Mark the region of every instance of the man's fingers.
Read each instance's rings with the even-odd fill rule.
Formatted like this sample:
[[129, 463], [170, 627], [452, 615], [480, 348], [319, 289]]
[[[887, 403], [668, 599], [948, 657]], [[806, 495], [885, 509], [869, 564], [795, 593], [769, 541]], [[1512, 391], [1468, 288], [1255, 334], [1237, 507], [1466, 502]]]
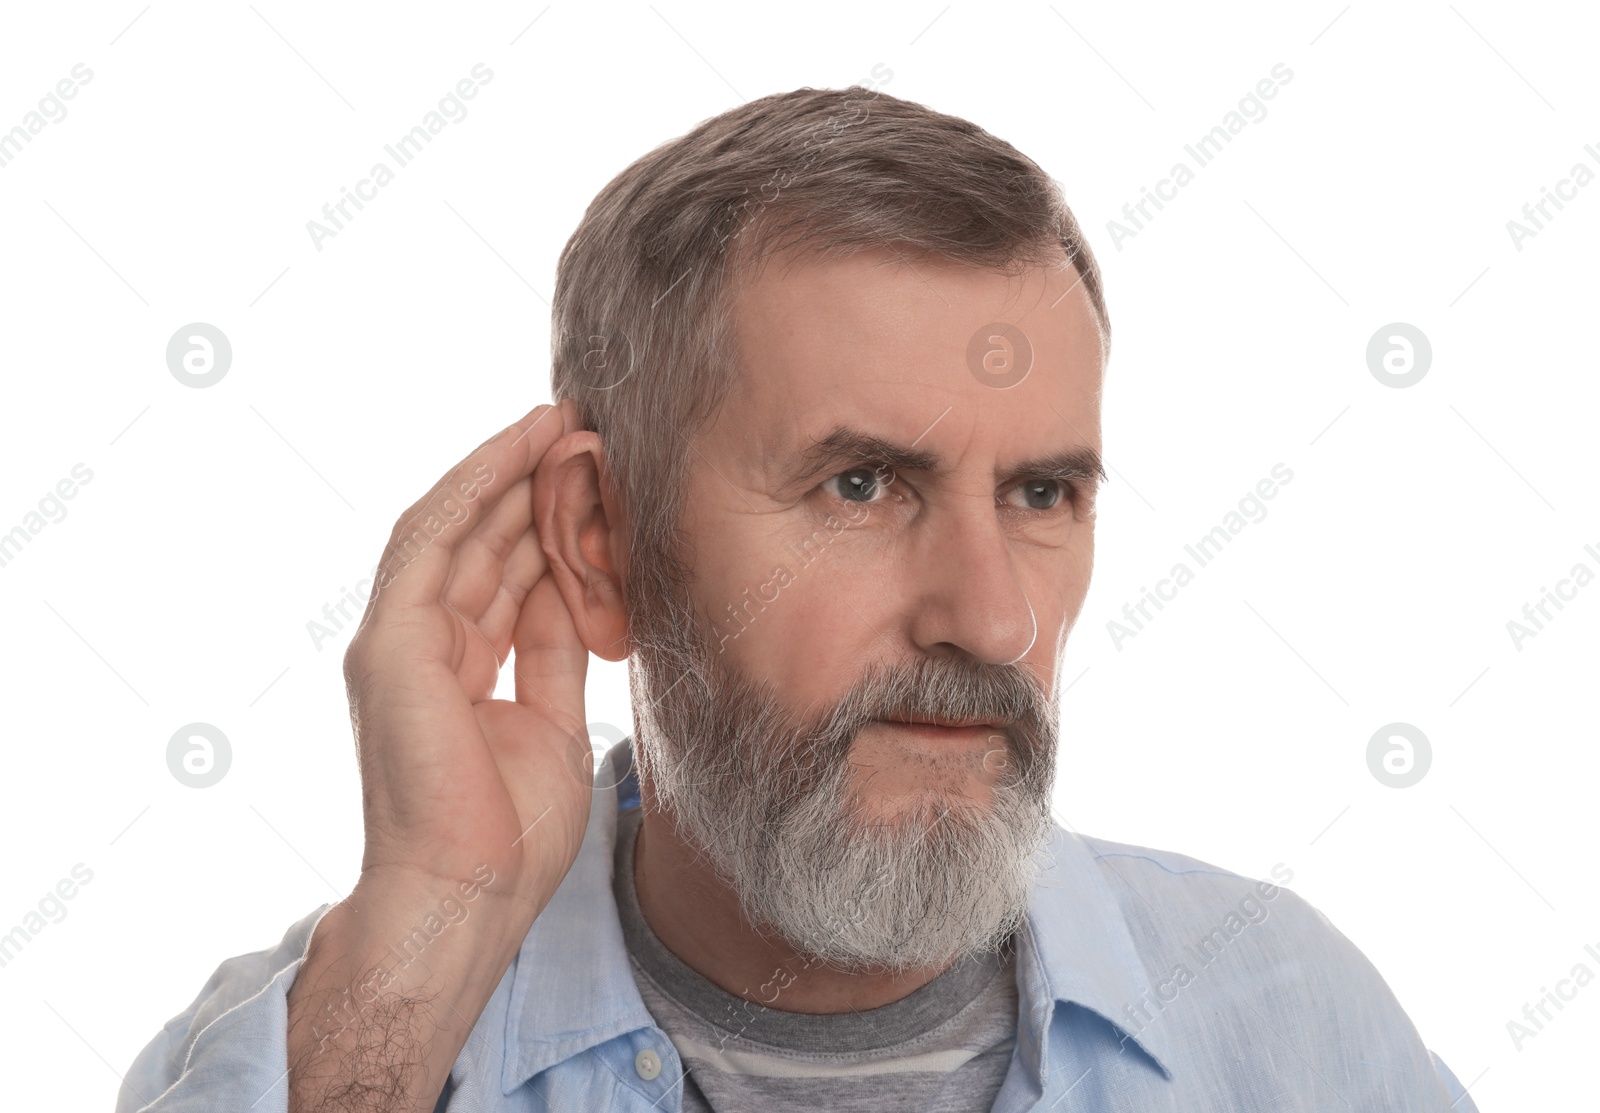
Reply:
[[453, 553], [471, 533], [475, 525], [490, 514], [504, 494], [532, 472], [546, 451], [565, 431], [562, 411], [546, 404], [535, 409], [479, 447], [438, 482], [430, 492], [403, 515], [387, 544], [375, 583], [377, 609], [436, 602], [449, 575]]
[[[508, 489], [457, 546], [440, 598], [463, 616], [476, 620], [482, 616], [502, 590], [509, 589], [522, 597], [543, 571], [542, 567], [529, 569], [523, 561], [516, 571], [524, 578], [519, 582], [508, 581], [510, 555], [527, 537], [537, 545], [537, 536], [533, 528], [533, 477], [525, 477]], [[504, 631], [509, 646], [511, 626], [508, 622]]]
[[524, 604], [535, 583], [548, 574], [548, 561], [536, 535], [530, 529], [518, 540], [505, 561], [495, 595], [477, 618], [477, 626], [495, 647], [501, 660], [506, 661], [512, 651], [514, 629]]
[[578, 634], [573, 620], [552, 576], [544, 576], [534, 585], [518, 614], [514, 631], [515, 701], [570, 730], [583, 725], [584, 686], [589, 654]]

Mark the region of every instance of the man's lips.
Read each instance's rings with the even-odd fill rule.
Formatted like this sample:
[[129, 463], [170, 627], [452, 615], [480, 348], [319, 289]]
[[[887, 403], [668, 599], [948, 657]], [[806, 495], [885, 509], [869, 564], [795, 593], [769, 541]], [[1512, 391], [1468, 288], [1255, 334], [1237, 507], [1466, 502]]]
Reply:
[[974, 720], [958, 720], [935, 716], [918, 719], [881, 719], [876, 721], [889, 725], [906, 729], [953, 735], [981, 729], [990, 732], [1000, 732], [1002, 728], [990, 722]]
[[984, 773], [997, 776], [1012, 767], [1012, 754], [1016, 749], [1006, 729], [992, 722], [952, 719], [934, 716], [917, 721], [878, 718], [875, 723], [893, 729], [888, 745], [892, 747], [910, 747], [912, 752], [920, 752], [926, 755], [963, 755], [973, 759], [981, 752]]

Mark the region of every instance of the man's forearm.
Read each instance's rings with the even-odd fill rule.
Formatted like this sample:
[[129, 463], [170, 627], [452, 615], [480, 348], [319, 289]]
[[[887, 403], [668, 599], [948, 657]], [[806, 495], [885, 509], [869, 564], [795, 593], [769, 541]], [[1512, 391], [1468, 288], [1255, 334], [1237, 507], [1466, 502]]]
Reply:
[[431, 1113], [458, 1054], [522, 941], [505, 930], [497, 895], [487, 895], [469, 879], [443, 896], [422, 886], [405, 893], [358, 887], [350, 899], [331, 908], [317, 924], [288, 999], [289, 1110], [293, 1113], [322, 1113], [335, 1110]]

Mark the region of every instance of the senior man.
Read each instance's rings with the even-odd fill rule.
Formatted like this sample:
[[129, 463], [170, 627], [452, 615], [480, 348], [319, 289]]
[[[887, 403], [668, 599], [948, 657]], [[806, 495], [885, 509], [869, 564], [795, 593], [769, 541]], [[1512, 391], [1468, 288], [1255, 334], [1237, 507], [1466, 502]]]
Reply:
[[[1061, 655], [1089, 585], [1101, 458], [1100, 401], [1110, 333], [1099, 269], [1057, 187], [1033, 161], [971, 123], [854, 87], [771, 95], [712, 119], [634, 162], [599, 193], [561, 256], [553, 312], [553, 397], [477, 449], [399, 519], [345, 666], [363, 783], [366, 847], [349, 898], [306, 915], [275, 948], [230, 959], [133, 1064], [120, 1110], [647, 1110], [1466, 1111], [1474, 1107], [1359, 950], [1294, 893], [1180, 855], [1085, 838], [1051, 821]], [[589, 654], [629, 662], [634, 730], [592, 770], [583, 686]], [[491, 698], [508, 658], [515, 669], [515, 700]]]

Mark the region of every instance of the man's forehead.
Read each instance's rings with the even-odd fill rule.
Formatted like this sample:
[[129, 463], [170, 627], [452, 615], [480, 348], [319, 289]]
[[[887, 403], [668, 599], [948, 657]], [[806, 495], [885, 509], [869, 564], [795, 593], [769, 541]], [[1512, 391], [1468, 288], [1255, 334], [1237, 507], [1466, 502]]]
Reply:
[[785, 252], [754, 265], [735, 267], [730, 275], [734, 324], [749, 318], [798, 322], [814, 317], [818, 309], [841, 316], [828, 318], [833, 323], [882, 314], [898, 305], [903, 309], [920, 308], [959, 315], [983, 311], [1014, 322], [1071, 327], [1086, 324], [1098, 334], [1098, 319], [1079, 272], [1064, 257], [1050, 265], [1016, 266], [1002, 270], [924, 253], [913, 254], [894, 247], [869, 247], [840, 258]]
[[986, 370], [973, 346], [989, 344], [997, 327], [1026, 348], [1030, 361], [1055, 378], [1081, 383], [1087, 374], [1098, 376], [1103, 356], [1103, 338], [1097, 314], [1079, 275], [1070, 267], [1030, 267], [1014, 273], [966, 265], [945, 259], [903, 258], [886, 249], [866, 249], [845, 259], [787, 259], [761, 268], [737, 286], [730, 304], [735, 354], [740, 373], [735, 382], [786, 396], [790, 384], [807, 393], [890, 382], [997, 387], [981, 377], [964, 384], [958, 377]]
[[[890, 251], [870, 250], [843, 260], [792, 260], [764, 268], [733, 302], [738, 363], [721, 430], [761, 451], [792, 460], [847, 440], [859, 444], [869, 439], [926, 455], [936, 471], [967, 442], [1007, 440], [1003, 455], [1012, 457], [1098, 449], [1098, 407], [1103, 349], [1097, 316], [1076, 272], [1034, 268], [1015, 275], [926, 258], [901, 262]], [[1024, 375], [997, 380], [992, 372], [1021, 353], [1029, 360]]]

